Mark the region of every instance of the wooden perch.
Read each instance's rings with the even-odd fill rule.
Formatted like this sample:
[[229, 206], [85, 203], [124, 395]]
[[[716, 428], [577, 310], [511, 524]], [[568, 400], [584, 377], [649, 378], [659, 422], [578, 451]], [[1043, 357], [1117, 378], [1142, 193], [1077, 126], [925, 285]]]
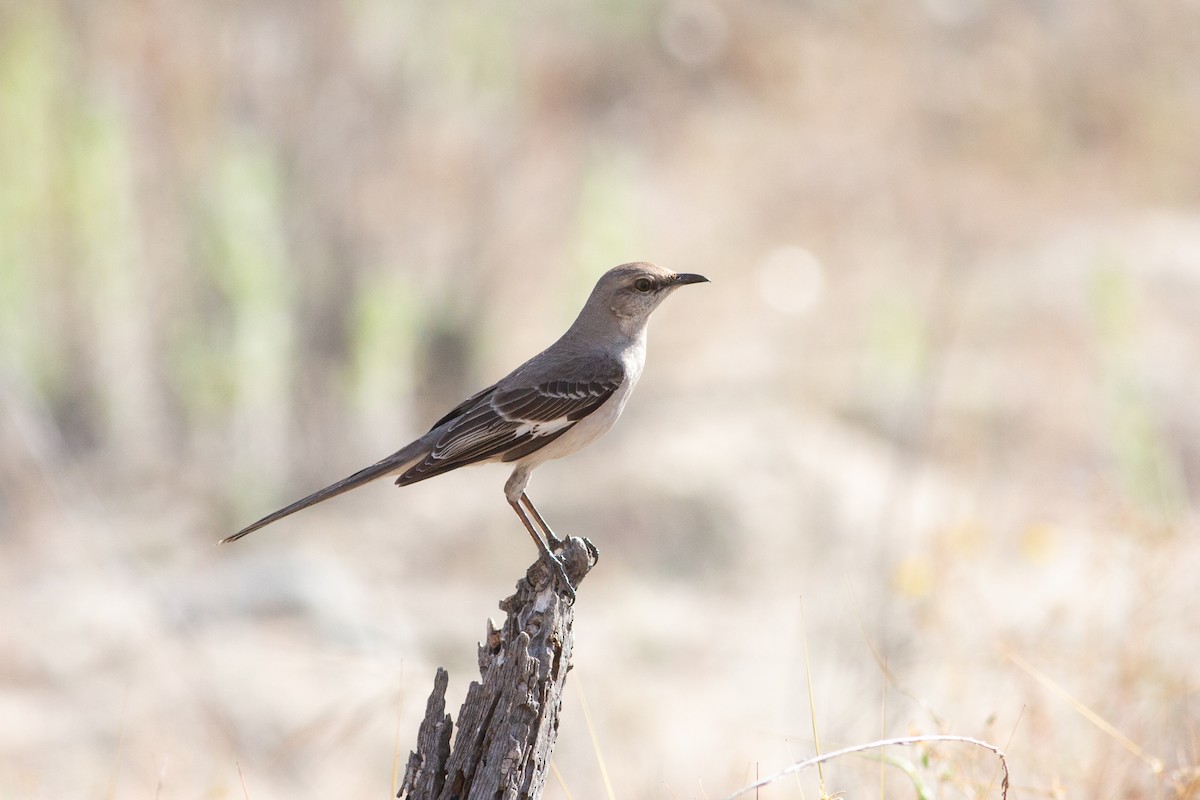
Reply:
[[[478, 649], [482, 682], [471, 683], [459, 714], [457, 735], [451, 748], [452, 720], [445, 712], [446, 670], [439, 668], [418, 734], [416, 748], [410, 755], [398, 796], [413, 800], [485, 799], [492, 800], [535, 800], [542, 795], [557, 734], [563, 690], [572, 652], [573, 601], [543, 560], [537, 560], [517, 584], [515, 593], [499, 603], [508, 618], [498, 631], [488, 619], [486, 640]], [[577, 587], [597, 560], [598, 552], [588, 540], [572, 537], [566, 540], [557, 552], [573, 585]]]

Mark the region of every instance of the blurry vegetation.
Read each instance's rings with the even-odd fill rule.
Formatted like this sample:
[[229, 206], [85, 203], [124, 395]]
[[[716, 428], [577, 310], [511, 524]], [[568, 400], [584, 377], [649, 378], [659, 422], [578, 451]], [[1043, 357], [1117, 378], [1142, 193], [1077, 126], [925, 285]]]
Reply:
[[[1001, 3], [753, 5], [737, 10], [704, 3], [608, 3], [575, 12], [549, 2], [512, 10], [466, 2], [431, 7], [371, 2], [320, 4], [292, 14], [256, 2], [231, 8], [167, 2], [113, 13], [71, 3], [8, 4], [0, 8], [0, 239], [5, 379], [10, 402], [44, 399], [51, 427], [64, 432], [65, 456], [102, 455], [135, 439], [146, 459], [168, 447], [195, 447], [182, 432], [202, 430], [244, 471], [292, 482], [298, 436], [310, 457], [345, 442], [347, 401], [399, 415], [397, 428], [418, 427], [449, 400], [494, 373], [489, 331], [520, 322], [495, 304], [518, 297], [509, 278], [558, 288], [541, 312], [562, 316], [608, 262], [662, 252], [735, 275], [751, 270], [763, 247], [805, 241], [829, 264], [835, 294], [883, 269], [880, 286], [846, 322], [863, 334], [861, 404], [886, 430], [931, 356], [929, 280], [909, 281], [900, 259], [960, 259], [1011, 239], [1046, 207], [1110, 208], [1121, 200], [1170, 202], [1195, 196], [1196, 186], [1173, 177], [1199, 168], [1189, 131], [1200, 117], [1188, 6], [1156, 1], [1132, 19], [1118, 4], [1023, 7]], [[1135, 396], [1107, 355], [1116, 458], [1131, 494], [1180, 506], [1182, 489]], [[565, 266], [567, 280], [544, 281]]]
[[1106, 406], [1104, 419], [1124, 489], [1135, 502], [1161, 515], [1161, 521], [1168, 529], [1176, 524], [1187, 503], [1187, 490], [1179, 462], [1180, 454], [1160, 426], [1160, 414], [1146, 386], [1147, 379], [1137, 345], [1145, 335], [1134, 281], [1121, 263], [1098, 265], [1092, 276], [1090, 296], [1100, 347], [1100, 361]]

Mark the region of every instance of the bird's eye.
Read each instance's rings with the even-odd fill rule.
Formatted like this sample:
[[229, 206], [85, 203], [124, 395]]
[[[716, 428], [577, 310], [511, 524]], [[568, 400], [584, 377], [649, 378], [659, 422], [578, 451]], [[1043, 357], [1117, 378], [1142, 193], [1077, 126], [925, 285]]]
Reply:
[[651, 291], [654, 287], [654, 283], [653, 280], [647, 277], [641, 277], [636, 280], [633, 285], [638, 292], [647, 293]]

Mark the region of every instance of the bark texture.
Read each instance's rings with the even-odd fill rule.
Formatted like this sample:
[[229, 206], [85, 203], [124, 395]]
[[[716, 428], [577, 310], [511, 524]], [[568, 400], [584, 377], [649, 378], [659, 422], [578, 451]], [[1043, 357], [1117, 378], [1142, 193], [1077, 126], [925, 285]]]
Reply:
[[[517, 583], [515, 593], [499, 603], [508, 616], [500, 630], [488, 619], [486, 640], [479, 648], [480, 682], [472, 682], [458, 716], [457, 732], [451, 748], [452, 720], [444, 709], [448, 674], [439, 668], [417, 737], [416, 749], [410, 755], [398, 797], [414, 800], [535, 800], [542, 795], [558, 730], [562, 696], [572, 650], [573, 599], [541, 559], [530, 567], [525, 577]], [[568, 538], [557, 553], [576, 588], [596, 561], [597, 551], [586, 539]]]

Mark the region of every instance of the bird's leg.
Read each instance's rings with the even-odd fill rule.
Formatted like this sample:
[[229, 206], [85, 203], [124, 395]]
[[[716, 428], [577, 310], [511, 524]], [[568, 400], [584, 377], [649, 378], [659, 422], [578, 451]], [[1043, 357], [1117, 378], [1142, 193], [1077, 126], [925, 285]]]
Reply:
[[557, 550], [562, 546], [563, 540], [554, 533], [545, 521], [534, 505], [532, 501], [524, 491], [520, 496], [520, 501], [525, 508], [532, 516], [539, 526], [545, 537], [547, 543], [552, 550]]
[[[561, 548], [564, 543], [563, 539], [555, 535], [533, 504], [531, 499], [523, 492], [520, 497], [522, 503], [538, 524], [546, 538], [550, 549], [557, 550]], [[599, 557], [599, 552], [591, 541], [584, 537], [583, 542], [588, 550], [593, 564], [597, 562]]]
[[575, 599], [575, 589], [562, 563], [551, 551], [518, 501], [508, 501], [537, 545], [540, 554], [551, 566], [561, 581], [566, 593], [570, 598]]

